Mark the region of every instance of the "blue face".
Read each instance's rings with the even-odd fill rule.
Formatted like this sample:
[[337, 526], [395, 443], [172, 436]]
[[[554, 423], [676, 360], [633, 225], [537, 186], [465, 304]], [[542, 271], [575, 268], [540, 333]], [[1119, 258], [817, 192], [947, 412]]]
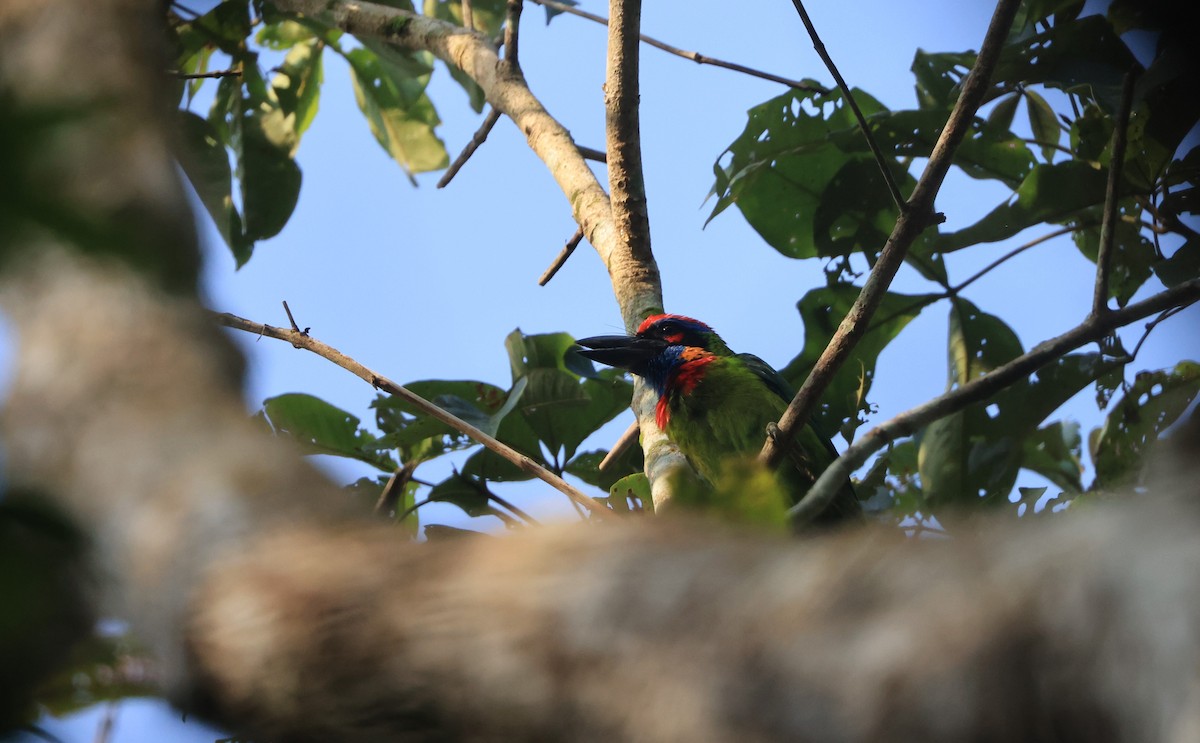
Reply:
[[669, 345], [659, 354], [648, 360], [644, 367], [635, 372], [644, 378], [655, 390], [658, 396], [661, 397], [666, 394], [669, 380], [675, 369], [685, 361], [682, 357], [686, 345]]

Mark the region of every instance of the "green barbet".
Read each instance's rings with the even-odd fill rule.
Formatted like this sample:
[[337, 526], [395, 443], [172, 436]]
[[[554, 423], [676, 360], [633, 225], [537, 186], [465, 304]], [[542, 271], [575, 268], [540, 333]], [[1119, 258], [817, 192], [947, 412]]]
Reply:
[[[600, 336], [579, 340], [582, 355], [598, 362], [627, 370], [644, 379], [657, 393], [656, 422], [706, 480], [716, 483], [731, 456], [745, 460], [757, 454], [764, 444], [768, 424], [778, 421], [793, 396], [786, 381], [762, 359], [750, 354], [735, 354], [712, 328], [697, 320], [680, 315], [663, 314], [647, 317], [634, 336]], [[807, 425], [794, 436], [778, 474], [791, 504], [797, 503], [838, 455], [829, 440]], [[814, 519], [814, 524], [825, 525], [862, 519], [862, 508], [848, 479], [828, 507]]]

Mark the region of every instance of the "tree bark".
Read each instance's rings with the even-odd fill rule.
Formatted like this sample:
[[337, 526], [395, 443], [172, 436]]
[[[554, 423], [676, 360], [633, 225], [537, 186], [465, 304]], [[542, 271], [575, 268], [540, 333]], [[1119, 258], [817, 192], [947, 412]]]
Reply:
[[1014, 521], [997, 517], [962, 527], [953, 541], [914, 541], [864, 528], [801, 544], [680, 521], [535, 530], [520, 537], [415, 545], [353, 509], [296, 452], [267, 435], [243, 413], [231, 351], [196, 300], [146, 261], [165, 249], [165, 262], [194, 260], [194, 241], [166, 143], [166, 109], [151, 96], [162, 61], [148, 43], [158, 3], [115, 0], [39, 3], [0, 3], [0, 93], [14, 104], [4, 116], [96, 100], [46, 129], [40, 150], [64, 205], [103, 227], [121, 224], [127, 242], [100, 252], [86, 237], [31, 220], [3, 234], [0, 303], [16, 331], [15, 375], [1, 425], [8, 482], [47, 493], [88, 534], [91, 595], [102, 613], [127, 618], [161, 661], [166, 690], [180, 705], [261, 741], [526, 739], [679, 741], [1030, 740], [1194, 740], [1200, 733], [1200, 545], [1193, 469], [1162, 487], [1184, 498], [1143, 497], [1062, 516]]

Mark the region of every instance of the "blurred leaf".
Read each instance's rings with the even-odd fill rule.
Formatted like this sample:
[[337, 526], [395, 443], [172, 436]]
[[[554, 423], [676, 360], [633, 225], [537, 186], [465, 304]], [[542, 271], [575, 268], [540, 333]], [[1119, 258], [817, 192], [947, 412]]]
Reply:
[[609, 490], [608, 505], [615, 511], [628, 513], [631, 509], [630, 500], [636, 500], [644, 512], [653, 512], [654, 508], [649, 480], [644, 473], [638, 472], [623, 477], [611, 484]]
[[449, 160], [444, 146], [433, 130], [441, 122], [425, 90], [430, 78], [432, 57], [426, 53], [413, 53], [406, 65], [398, 64], [396, 56], [385, 58], [367, 48], [350, 50], [345, 55], [351, 66], [353, 85], [358, 106], [366, 116], [372, 132], [379, 143], [409, 175], [445, 167]]
[[[547, 6], [543, 6], [546, 13], [546, 23], [548, 26], [553, 17], [564, 13], [563, 11]], [[561, 4], [575, 7], [580, 4], [576, 0], [558, 0]]]
[[470, 516], [477, 517], [490, 514], [489, 499], [486, 494], [486, 489], [481, 483], [468, 476], [456, 473], [434, 486], [426, 497], [429, 501], [450, 503], [460, 508]]
[[[1012, 436], [987, 436], [992, 417], [982, 405], [974, 405], [932, 423], [918, 434], [918, 467], [926, 501], [934, 506], [955, 503], [970, 503], [979, 499], [994, 503], [1003, 501], [1013, 487], [1019, 466], [1020, 450]], [[982, 311], [965, 299], [956, 298], [951, 301], [949, 345], [949, 370], [948, 390], [960, 386], [1011, 360], [1023, 352], [1016, 334], [999, 318]]]
[[[938, 299], [940, 295], [908, 295], [887, 292], [881, 301], [870, 327], [833, 378], [812, 418], [813, 426], [827, 438], [840, 431], [848, 442], [871, 409], [867, 398], [873, 382], [877, 358], [882, 351], [925, 306]], [[805, 326], [805, 342], [802, 352], [780, 371], [792, 387], [798, 388], [808, 374], [861, 291], [859, 287], [850, 284], [841, 283], [809, 291], [797, 305]]]
[[265, 400], [263, 409], [272, 426], [279, 433], [288, 435], [315, 453], [329, 454], [356, 459], [388, 472], [394, 471], [398, 465], [391, 457], [377, 450], [377, 438], [359, 426], [359, 418], [309, 394], [290, 393]]
[[565, 471], [577, 477], [588, 484], [608, 491], [614, 483], [628, 475], [643, 471], [643, 454], [640, 446], [635, 444], [630, 446], [603, 471], [598, 469], [598, 464], [609, 454], [605, 449], [580, 453], [567, 463]]
[[1011, 130], [1017, 108], [1021, 98], [1021, 94], [1013, 94], [1002, 97], [987, 116], [987, 126], [992, 129], [1005, 132]]
[[1200, 276], [1200, 238], [1190, 238], [1182, 245], [1168, 258], [1155, 262], [1151, 268], [1165, 286], [1171, 287]]
[[[1153, 244], [1143, 233], [1140, 221], [1142, 210], [1130, 199], [1125, 199], [1118, 204], [1118, 216], [1113, 233], [1113, 249], [1110, 261], [1109, 296], [1115, 298], [1119, 306], [1125, 306], [1135, 293], [1152, 275], [1154, 266], [1158, 261]], [[1080, 252], [1094, 263], [1099, 250], [1102, 213], [1102, 206], [1095, 206], [1079, 214], [1079, 222], [1085, 225], [1074, 232], [1072, 237]]]
[[200, 200], [211, 217], [216, 228], [232, 251], [239, 266], [249, 259], [254, 244], [244, 234], [241, 217], [232, 200], [232, 174], [226, 148], [217, 138], [216, 130], [210, 122], [190, 112], [180, 111], [179, 116], [178, 138], [181, 150], [180, 165]]
[[[489, 37], [495, 37], [502, 28], [506, 12], [507, 0], [472, 0], [471, 4], [474, 29]], [[424, 0], [424, 15], [462, 26], [461, 0]]]
[[484, 532], [443, 525], [431, 524], [425, 526], [425, 537], [430, 542], [436, 542], [456, 540], [462, 538], [485, 537], [492, 536]]
[[1089, 490], [1109, 489], [1134, 482], [1141, 473], [1147, 454], [1162, 432], [1186, 412], [1200, 390], [1200, 364], [1190, 361], [1182, 361], [1171, 370], [1139, 372], [1128, 391], [1115, 405], [1102, 428], [1094, 429], [1089, 436], [1089, 450], [1096, 468], [1096, 476]]
[[[376, 411], [376, 423], [383, 435], [379, 444], [400, 450], [403, 461], [410, 465], [435, 458], [445, 453], [476, 445], [474, 441], [442, 422], [421, 412], [401, 398], [381, 395], [371, 405]], [[503, 419], [513, 408], [523, 392], [523, 385], [517, 385], [508, 393], [496, 386], [476, 381], [430, 380], [408, 383], [407, 389], [491, 435], [495, 436]]]
[[1081, 479], [1083, 470], [1081, 459], [1082, 443], [1079, 424], [1059, 421], [1037, 430], [1035, 434], [1024, 440], [1021, 466], [1039, 474], [1067, 492], [1076, 493], [1082, 492], [1083, 488]]
[[1122, 80], [1125, 73], [1137, 64], [1131, 52], [1112, 29], [1107, 19], [1100, 15], [1091, 15], [1057, 24], [1047, 30], [1005, 46], [992, 77], [992, 85], [1020, 84], [1026, 87], [1038, 83], [1096, 100], [1110, 115], [1115, 113], [1120, 103]]
[[71, 647], [71, 663], [38, 691], [39, 706], [48, 714], [58, 717], [64, 716], [100, 702], [160, 694], [162, 680], [157, 672], [156, 665], [149, 652], [139, 646], [131, 635], [111, 637], [95, 635]]
[[1043, 97], [1031, 90], [1025, 90], [1024, 95], [1026, 100], [1028, 117], [1034, 140], [1043, 143], [1041, 147], [1043, 156], [1047, 163], [1052, 162], [1057, 151], [1056, 146], [1059, 144], [1062, 132], [1056, 115], [1053, 110]]
[[961, 83], [975, 62], [976, 55], [972, 52], [954, 53], [929, 53], [918, 49], [911, 67], [916, 79], [916, 93], [920, 108], [947, 111], [957, 102]]

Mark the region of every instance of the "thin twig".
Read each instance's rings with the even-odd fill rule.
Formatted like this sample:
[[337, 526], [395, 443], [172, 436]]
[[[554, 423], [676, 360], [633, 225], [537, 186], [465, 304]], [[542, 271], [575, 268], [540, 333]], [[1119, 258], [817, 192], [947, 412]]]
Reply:
[[464, 28], [471, 30], [475, 30], [473, 15], [473, 9], [471, 0], [461, 0], [461, 14]]
[[196, 73], [187, 73], [177, 70], [168, 70], [167, 74], [178, 79], [186, 80], [203, 79], [215, 79], [229, 77], [240, 77], [244, 72], [240, 69], [227, 69], [225, 70], [220, 70]]
[[613, 445], [610, 450], [598, 465], [598, 471], [605, 471], [612, 463], [629, 449], [629, 448], [637, 443], [640, 433], [640, 428], [636, 420], [635, 420], [618, 439]]
[[1163, 312], [1156, 318], [1144, 326], [1144, 332], [1137, 342], [1133, 349], [1128, 355], [1126, 362], [1131, 363], [1135, 361], [1140, 349], [1151, 333], [1157, 326], [1170, 317], [1183, 311], [1187, 307], [1181, 306], [1177, 306], [1169, 309]]
[[1092, 307], [1092, 313], [1097, 315], [1108, 311], [1108, 303], [1112, 256], [1115, 236], [1120, 186], [1127, 140], [1127, 132], [1135, 82], [1138, 76], [1134, 69], [1124, 75], [1121, 104], [1118, 110], [1111, 141], [1111, 154], [1096, 262], [1096, 273]]
[[503, 39], [504, 49], [504, 61], [514, 70], [520, 71], [519, 52], [519, 25], [523, 7], [523, 0], [507, 0], [506, 9], [506, 20]]
[[551, 265], [546, 269], [537, 282], [539, 286], [545, 286], [561, 268], [569, 258], [582, 240], [583, 236], [582, 228], [578, 228], [572, 236], [566, 243]]
[[401, 492], [412, 479], [415, 467], [405, 464], [393, 472], [391, 476], [381, 491], [374, 508], [374, 513], [381, 514], [395, 505]]
[[499, 120], [501, 114], [497, 108], [491, 108], [481, 125], [461, 152], [439, 180], [435, 186], [440, 189], [448, 185], [475, 152], [486, 140], [491, 130]]
[[94, 739], [94, 743], [109, 743], [114, 728], [118, 702], [114, 700], [109, 702], [105, 709], [104, 715], [99, 724]]
[[875, 140], [863, 115], [854, 99], [848, 86], [828, 53], [803, 5], [801, 0], [792, 1], [813, 43], [815, 49], [830, 72], [855, 116], [862, 132], [875, 158], [885, 182], [898, 210], [903, 213], [907, 207], [905, 200], [894, 179], [882, 152]]
[[[823, 86], [798, 81], [738, 64], [711, 57], [700, 53], [679, 48], [643, 34], [639, 34], [640, 41], [650, 46], [703, 65], [708, 65], [730, 70], [758, 78], [782, 84], [795, 89], [824, 93], [829, 92]], [[561, 12], [583, 18], [604, 25], [609, 23], [605, 18], [553, 0], [529, 0], [535, 3]]]
[[913, 241], [928, 226], [937, 219], [933, 212], [934, 199], [952, 163], [954, 153], [964, 137], [988, 89], [991, 76], [1021, 0], [1000, 0], [995, 11], [973, 67], [963, 84], [959, 98], [931, 153], [925, 169], [915, 188], [906, 209], [901, 214], [861, 292], [780, 420], [776, 435], [767, 437], [759, 459], [771, 468], [777, 465], [796, 430], [806, 422], [819, 399], [864, 333]]
[[584, 158], [590, 160], [607, 164], [607, 155], [604, 151], [580, 145], [577, 145], [577, 149]]
[[1074, 232], [1086, 225], [1078, 225], [1071, 227], [1065, 227], [1043, 235], [1015, 248], [997, 259], [970, 277], [951, 289], [951, 294], [956, 294], [985, 275], [1004, 263], [1031, 248], [1057, 237]]
[[[519, 518], [534, 526], [541, 526], [540, 522], [522, 509], [493, 492], [485, 483], [477, 478], [460, 475], [458, 477], [465, 477], [472, 486], [481, 494], [491, 501], [503, 507]], [[502, 513], [495, 509], [490, 509], [500, 518]], [[516, 525], [521, 525], [517, 522], [512, 521]]]
[[819, 478], [802, 500], [788, 514], [800, 523], [806, 522], [826, 508], [850, 474], [875, 452], [892, 442], [914, 433], [932, 422], [984, 400], [1073, 350], [1091, 342], [1099, 341], [1116, 329], [1157, 313], [1188, 306], [1200, 300], [1200, 279], [1192, 279], [1140, 302], [1099, 315], [1091, 314], [1077, 327], [1053, 339], [1044, 342], [1017, 358], [941, 396], [901, 414], [873, 429], [849, 447]]
[[542, 480], [597, 515], [608, 516], [611, 511], [530, 458], [394, 382], [374, 372], [336, 349], [301, 332], [258, 323], [227, 313], [218, 313], [217, 320], [225, 326], [290, 342], [293, 346], [310, 351], [349, 371], [373, 386], [407, 402], [423, 412], [473, 439], [525, 472]]

